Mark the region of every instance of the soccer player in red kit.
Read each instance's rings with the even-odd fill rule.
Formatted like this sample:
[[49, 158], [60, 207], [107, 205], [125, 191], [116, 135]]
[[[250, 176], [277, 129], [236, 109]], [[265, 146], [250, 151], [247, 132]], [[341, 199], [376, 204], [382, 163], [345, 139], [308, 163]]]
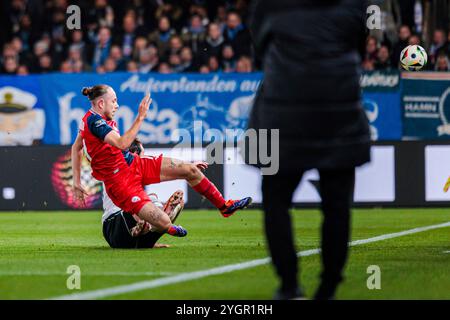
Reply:
[[80, 126], [79, 133], [72, 147], [72, 164], [74, 180], [74, 192], [77, 199], [83, 201], [86, 193], [81, 184], [80, 176], [82, 152], [83, 148], [91, 164], [93, 177], [104, 182], [106, 192], [115, 205], [127, 212], [137, 215], [142, 219], [150, 223], [157, 232], [166, 233], [175, 236], [185, 236], [188, 232], [180, 226], [172, 225], [167, 215], [152, 203], [144, 189], [145, 185], [178, 179], [185, 179], [192, 188], [205, 197], [218, 208], [224, 217], [230, 217], [236, 210], [246, 208], [252, 201], [250, 197], [239, 200], [231, 200], [225, 201], [222, 195], [212, 183], [203, 174], [195, 163], [188, 163], [160, 155], [156, 157], [142, 157], [136, 156], [127, 150], [134, 140], [142, 123], [146, 117], [151, 101], [149, 94], [144, 97], [138, 108], [138, 115], [131, 127], [123, 136], [120, 135], [116, 124], [113, 118], [118, 106], [116, 94], [112, 88], [106, 85], [97, 85], [90, 88], [83, 88], [83, 94], [87, 96], [91, 103], [91, 109], [86, 113]]

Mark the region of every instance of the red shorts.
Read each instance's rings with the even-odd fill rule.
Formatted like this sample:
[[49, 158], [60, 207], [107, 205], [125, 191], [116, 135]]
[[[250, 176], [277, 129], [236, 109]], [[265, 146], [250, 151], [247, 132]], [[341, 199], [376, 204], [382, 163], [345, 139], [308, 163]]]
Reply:
[[151, 202], [143, 186], [160, 182], [160, 176], [162, 161], [162, 154], [157, 157], [147, 156], [135, 156], [134, 160], [127, 170], [119, 172], [109, 179], [104, 181], [106, 192], [111, 199], [113, 203], [124, 211], [133, 214], [138, 214], [139, 212], [146, 203]]

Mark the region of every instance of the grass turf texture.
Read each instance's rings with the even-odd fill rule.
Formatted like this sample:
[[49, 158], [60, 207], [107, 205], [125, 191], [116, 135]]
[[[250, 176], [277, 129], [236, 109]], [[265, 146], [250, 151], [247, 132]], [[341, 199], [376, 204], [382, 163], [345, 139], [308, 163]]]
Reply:
[[[137, 250], [114, 250], [109, 248], [101, 233], [100, 212], [54, 212], [0, 213], [0, 299], [40, 299], [133, 283], [182, 273], [207, 269], [267, 257], [262, 228], [262, 212], [257, 210], [245, 210], [225, 220], [217, 211], [199, 210], [195, 211], [185, 210], [177, 222], [187, 228], [190, 234], [185, 238], [174, 238], [166, 235], [159, 241], [173, 246], [167, 249]], [[352, 247], [345, 273], [346, 281], [339, 287], [337, 299], [450, 299], [450, 252], [450, 229], [448, 227]], [[278, 283], [270, 264], [257, 267], [156, 288], [112, 296], [107, 299], [270, 299]], [[352, 227], [352, 240], [361, 239], [450, 221], [449, 209], [357, 209], [353, 211]], [[321, 217], [319, 210], [293, 210], [297, 250], [318, 248]], [[319, 254], [298, 259], [301, 269], [300, 279], [308, 296], [312, 295], [317, 285], [320, 271], [320, 259]], [[366, 283], [368, 276], [366, 270], [369, 265], [378, 265], [381, 269], [381, 290], [367, 290]], [[66, 286], [68, 276], [66, 272], [68, 265], [78, 265], [81, 269], [81, 290], [68, 290]]]

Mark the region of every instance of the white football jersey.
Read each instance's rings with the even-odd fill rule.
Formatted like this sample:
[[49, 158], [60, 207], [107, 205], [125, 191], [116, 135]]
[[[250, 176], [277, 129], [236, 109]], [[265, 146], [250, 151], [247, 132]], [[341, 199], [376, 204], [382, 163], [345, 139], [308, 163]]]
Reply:
[[[105, 186], [103, 184], [103, 194], [102, 198], [103, 202], [103, 208], [104, 212], [102, 216], [102, 223], [109, 217], [113, 214], [117, 212], [122, 211], [122, 209], [121, 209], [115, 205], [107, 194], [105, 190]], [[162, 203], [154, 193], [151, 194], [149, 193], [150, 200], [159, 208], [163, 208], [163, 204]]]

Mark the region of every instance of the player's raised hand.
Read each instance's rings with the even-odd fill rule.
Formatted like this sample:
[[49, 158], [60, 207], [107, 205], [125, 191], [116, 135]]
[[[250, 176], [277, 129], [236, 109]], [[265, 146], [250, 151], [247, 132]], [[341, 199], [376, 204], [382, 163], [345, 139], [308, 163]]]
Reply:
[[147, 93], [143, 99], [141, 101], [139, 106], [138, 113], [141, 118], [145, 118], [149, 109], [150, 103], [151, 105], [152, 100], [150, 96], [150, 93]]
[[194, 161], [193, 163], [195, 166], [201, 170], [206, 170], [208, 167], [208, 163], [204, 161]]
[[76, 201], [82, 205], [84, 207], [86, 207], [85, 198], [85, 196], [88, 196], [88, 194], [85, 190], [81, 185], [74, 185], [73, 188], [74, 196]]

